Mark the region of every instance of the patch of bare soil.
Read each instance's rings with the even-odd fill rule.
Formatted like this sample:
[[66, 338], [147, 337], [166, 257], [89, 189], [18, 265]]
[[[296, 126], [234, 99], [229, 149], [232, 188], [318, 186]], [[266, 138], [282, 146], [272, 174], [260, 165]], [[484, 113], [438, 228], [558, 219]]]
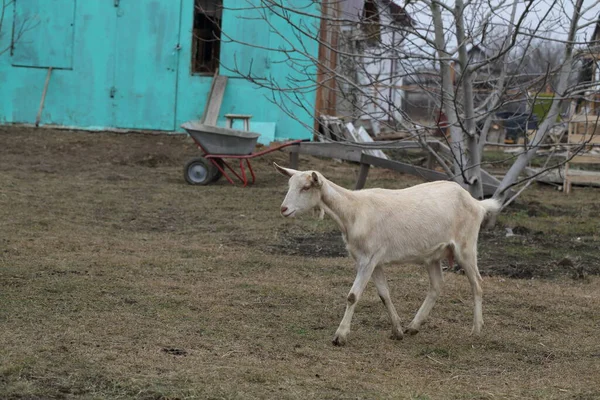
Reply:
[[524, 226], [516, 225], [511, 228], [500, 226], [491, 231], [484, 231], [480, 233], [479, 244], [480, 251], [479, 260], [479, 268], [482, 275], [524, 279], [539, 278], [554, 278], [565, 276], [575, 279], [583, 279], [589, 275], [600, 275], [600, 252], [598, 252], [599, 240], [593, 237], [548, 233], [533, 230]]
[[585, 280], [587, 276], [600, 275], [600, 218], [600, 193], [598, 189], [578, 187], [568, 196], [545, 185], [534, 185], [500, 215], [499, 224], [492, 230], [484, 230], [480, 233], [479, 246], [479, 267], [484, 275], [526, 279], [570, 277], [575, 280]]
[[267, 251], [276, 254], [307, 257], [346, 257], [348, 254], [340, 232], [335, 230], [324, 232], [304, 232], [296, 230], [285, 230], [279, 233], [277, 242], [266, 246]]

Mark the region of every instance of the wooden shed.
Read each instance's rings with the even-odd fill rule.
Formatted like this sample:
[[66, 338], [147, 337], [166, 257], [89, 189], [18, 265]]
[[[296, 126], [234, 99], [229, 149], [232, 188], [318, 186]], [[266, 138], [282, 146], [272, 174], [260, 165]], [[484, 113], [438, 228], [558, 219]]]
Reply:
[[[313, 114], [293, 103], [284, 104], [287, 112], [272, 102], [272, 93], [243, 78], [237, 71], [261, 75], [286, 88], [290, 77], [296, 73], [289, 64], [273, 61], [282, 56], [271, 50], [285, 47], [284, 36], [295, 38], [294, 25], [281, 21], [275, 13], [264, 13], [259, 0], [243, 1], [243, 7], [235, 0], [112, 0], [99, 1], [64, 0], [20, 0], [8, 3], [0, 28], [0, 124], [26, 123], [32, 125], [36, 120], [42, 94], [47, 88], [40, 124], [88, 129], [118, 128], [169, 131], [180, 131], [182, 122], [201, 118], [215, 71], [229, 77], [219, 117], [219, 124], [223, 124], [226, 113], [252, 114], [251, 129], [262, 134], [261, 142], [291, 138], [310, 138]], [[318, 4], [311, 0], [285, 0], [303, 8], [305, 12], [318, 14]], [[303, 50], [317, 58], [318, 46], [316, 41], [305, 40]], [[302, 103], [315, 105], [315, 91], [298, 94]], [[278, 26], [279, 34], [273, 34], [271, 26]], [[295, 54], [299, 59], [307, 55]]]

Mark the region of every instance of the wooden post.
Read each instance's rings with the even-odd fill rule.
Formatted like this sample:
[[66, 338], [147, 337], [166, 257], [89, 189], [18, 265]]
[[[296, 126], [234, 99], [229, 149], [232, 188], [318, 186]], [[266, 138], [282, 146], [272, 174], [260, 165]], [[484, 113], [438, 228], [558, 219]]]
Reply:
[[328, 25], [327, 23], [329, 15], [329, 0], [324, 0], [321, 4], [321, 17], [319, 31], [318, 62], [317, 68], [316, 81], [317, 88], [316, 91], [315, 108], [314, 131], [318, 133], [319, 127], [319, 116], [326, 113], [324, 102], [327, 94], [324, 83], [325, 79], [325, 68], [327, 56], [327, 46], [331, 45], [330, 41], [328, 41], [327, 31]]
[[289, 154], [290, 164], [290, 168], [294, 169], [298, 169], [299, 159], [299, 153], [294, 151], [291, 151]]
[[[569, 163], [567, 162], [565, 163], [564, 172], [563, 191], [566, 195], [570, 193], [571, 185], [568, 178], [569, 167]], [[570, 146], [569, 146], [571, 135], [573, 134], [572, 129], [577, 130], [577, 123], [570, 122], [568, 122], [567, 139], [567, 143], [566, 158], [568, 161], [570, 154]], [[573, 128], [573, 123], [575, 125]]]
[[433, 170], [435, 166], [435, 159], [432, 153], [430, 152], [427, 153], [426, 167], [427, 169], [431, 169]]
[[366, 163], [361, 163], [360, 165], [360, 169], [358, 178], [356, 182], [355, 189], [355, 190], [359, 190], [363, 188], [366, 182], [368, 174], [370, 168], [370, 164]]

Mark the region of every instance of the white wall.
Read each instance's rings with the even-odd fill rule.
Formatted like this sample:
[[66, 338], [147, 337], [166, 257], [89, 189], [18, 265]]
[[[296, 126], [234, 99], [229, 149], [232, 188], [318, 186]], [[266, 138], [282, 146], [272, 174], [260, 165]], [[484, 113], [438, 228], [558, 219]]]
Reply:
[[381, 34], [381, 46], [366, 49], [362, 69], [365, 72], [359, 73], [359, 80], [362, 85], [369, 86], [367, 94], [360, 100], [365, 111], [360, 119], [374, 119], [386, 122], [391, 114], [400, 120], [401, 114], [395, 110], [400, 110], [403, 94], [402, 90], [394, 88], [390, 91], [389, 86], [401, 86], [403, 82], [402, 78], [397, 76], [402, 75], [400, 63], [391, 59], [397, 56], [401, 49], [403, 38], [402, 32], [388, 28], [392, 23], [392, 18], [387, 7], [380, 10], [380, 21], [383, 28]]

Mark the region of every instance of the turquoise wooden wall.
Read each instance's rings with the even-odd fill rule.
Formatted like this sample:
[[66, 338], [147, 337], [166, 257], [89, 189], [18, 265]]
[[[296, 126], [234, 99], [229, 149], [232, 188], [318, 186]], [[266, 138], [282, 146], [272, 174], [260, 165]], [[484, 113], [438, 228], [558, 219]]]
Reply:
[[[14, 50], [0, 55], [0, 123], [34, 123], [49, 66], [54, 67], [41, 120], [42, 124], [94, 129], [116, 128], [182, 131], [179, 127], [185, 121], [201, 118], [212, 77], [191, 74], [191, 47], [194, 0], [121, 0], [117, 2], [105, 0], [18, 0], [5, 16], [0, 34], [0, 50], [10, 44], [12, 27], [27, 23], [30, 27], [15, 45]], [[315, 98], [315, 91], [295, 92], [293, 101], [256, 85], [229, 71], [235, 68], [276, 81], [282, 87], [293, 87], [295, 79], [306, 82], [306, 75], [315, 76], [317, 70], [305, 56], [307, 70], [299, 73], [297, 62], [290, 64], [282, 53], [265, 49], [289, 49], [299, 45], [316, 59], [318, 51], [317, 43], [294, 31], [293, 26], [272, 12], [247, 7], [252, 3], [258, 4], [261, 0], [224, 0], [222, 31], [234, 41], [224, 40], [221, 45], [221, 74], [230, 76], [221, 110], [220, 125], [226, 113], [253, 114], [251, 129], [262, 134], [261, 142], [294, 138], [310, 138]], [[317, 13], [316, 2], [309, 0], [288, 0], [289, 5], [302, 8], [307, 13]], [[310, 31], [316, 24], [307, 19], [294, 16], [294, 22]], [[246, 46], [241, 43], [255, 44], [262, 48]], [[270, 23], [261, 20], [265, 15]]]

